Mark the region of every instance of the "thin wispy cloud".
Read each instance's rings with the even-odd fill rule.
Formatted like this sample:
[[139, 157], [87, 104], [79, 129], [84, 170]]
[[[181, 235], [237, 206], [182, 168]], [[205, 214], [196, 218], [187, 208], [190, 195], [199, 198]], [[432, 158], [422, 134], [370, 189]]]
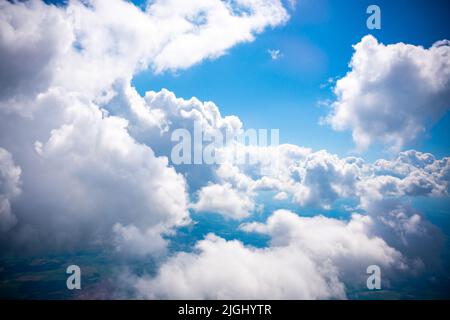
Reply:
[[276, 60], [282, 59], [283, 55], [280, 50], [276, 49], [268, 49], [267, 51], [271, 59], [275, 61]]

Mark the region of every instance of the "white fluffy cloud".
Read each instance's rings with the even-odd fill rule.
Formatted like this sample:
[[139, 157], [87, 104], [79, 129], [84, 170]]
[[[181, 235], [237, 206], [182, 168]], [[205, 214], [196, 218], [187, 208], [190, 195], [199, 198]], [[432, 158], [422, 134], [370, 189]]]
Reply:
[[310, 154], [306, 158], [299, 166], [294, 167], [290, 177], [298, 178], [301, 180], [294, 183], [294, 200], [301, 205], [315, 204], [319, 204], [323, 207], [329, 207], [333, 202], [339, 198], [347, 198], [353, 194], [358, 175], [361, 169], [353, 158], [341, 159], [324, 151]]
[[386, 197], [396, 197], [409, 196], [413, 197], [426, 196], [436, 197], [441, 196], [448, 196], [450, 189], [450, 177], [449, 173], [450, 167], [450, 158], [446, 157], [439, 159], [428, 153], [423, 153], [413, 150], [400, 152], [396, 158], [390, 161], [386, 160], [379, 160], [370, 166], [370, 175], [359, 179], [358, 186], [358, 193], [361, 199], [361, 204], [364, 208], [365, 204], [374, 200], [381, 200]]
[[157, 71], [185, 69], [205, 59], [219, 56], [238, 43], [252, 41], [255, 35], [270, 26], [274, 27], [286, 21], [289, 16], [279, 0], [259, 0], [226, 2], [218, 0], [204, 0], [186, 1], [182, 0], [152, 1], [146, 9], [142, 10], [128, 1], [110, 0], [70, 1], [67, 6], [59, 7], [44, 4], [42, 0], [31, 0], [17, 3], [6, 1], [0, 2], [0, 51], [2, 58], [0, 62], [0, 100], [10, 99], [9, 104], [26, 95], [31, 98], [51, 86], [59, 86], [94, 96], [97, 100], [106, 99], [113, 94], [110, 87], [118, 79], [129, 81], [135, 72], [150, 67]]
[[243, 226], [243, 230], [268, 234], [271, 238], [271, 245], [267, 248], [260, 249], [247, 246], [238, 241], [228, 241], [211, 234], [197, 243], [195, 253], [180, 253], [163, 264], [155, 278], [132, 278], [138, 297], [152, 298], [237, 299], [313, 299], [346, 298], [346, 288], [343, 281], [361, 286], [365, 285], [367, 265], [376, 264], [382, 267], [387, 278], [391, 271], [404, 269], [401, 253], [388, 246], [381, 238], [367, 236], [365, 229], [370, 227], [370, 217], [355, 216], [349, 223], [323, 217], [303, 218], [283, 209], [274, 213], [265, 224], [255, 223]]
[[[109, 104], [103, 107], [112, 115], [123, 117], [129, 120], [128, 131], [136, 140], [151, 147], [158, 156], [165, 156], [171, 159], [173, 147], [181, 141], [172, 141], [171, 137], [174, 130], [182, 129], [190, 134], [189, 144], [191, 148], [190, 153], [192, 163], [194, 159], [194, 152], [202, 154], [209, 143], [194, 143], [195, 133], [195, 127], [205, 135], [213, 135], [220, 132], [224, 137], [226, 133], [235, 134], [242, 128], [242, 123], [237, 116], [222, 116], [218, 107], [212, 102], [202, 102], [194, 97], [188, 100], [176, 97], [174, 93], [164, 89], [158, 92], [150, 91], [145, 93], [143, 97], [139, 95], [135, 89], [128, 84], [121, 83], [115, 87], [117, 94]], [[184, 174], [191, 191], [195, 192], [209, 183], [217, 182], [215, 175], [216, 166], [207, 164], [187, 165], [176, 165], [171, 163], [177, 171]], [[217, 147], [225, 142], [217, 141]]]
[[[203, 60], [220, 56], [237, 43], [252, 41], [255, 34], [286, 21], [289, 16], [279, 1], [260, 0], [231, 2], [215, 1], [153, 1], [143, 10], [127, 1], [115, 0], [69, 1], [68, 5], [56, 6], [35, 0], [21, 2], [0, 1], [0, 146], [8, 150], [8, 156], [2, 154], [2, 187], [13, 184], [7, 174], [20, 165], [23, 183], [22, 193], [2, 190], [1, 200], [2, 224], [2, 246], [18, 245], [34, 249], [51, 248], [55, 249], [76, 248], [100, 244], [111, 244], [121, 251], [145, 255], [163, 251], [166, 241], [163, 236], [189, 221], [187, 186], [184, 177], [170, 166], [167, 156], [170, 149], [166, 135], [169, 126], [192, 126], [194, 118], [202, 120], [206, 126], [239, 128], [242, 123], [235, 117], [222, 118], [214, 103], [201, 103], [195, 99], [188, 101], [178, 99], [168, 91], [150, 92], [143, 98], [129, 85], [134, 73], [149, 67], [159, 72], [186, 68]], [[17, 164], [11, 162], [9, 152]]]
[[446, 40], [437, 42], [428, 49], [418, 46], [401, 43], [386, 45], [380, 43], [372, 36], [365, 36], [359, 43], [354, 46], [355, 51], [350, 64], [351, 70], [342, 78], [338, 80], [334, 89], [337, 99], [332, 106], [333, 110], [326, 120], [335, 130], [352, 130], [353, 138], [359, 149], [365, 149], [372, 143], [377, 141], [384, 143], [397, 150], [418, 138], [427, 128], [427, 124], [438, 121], [450, 108], [450, 43]]
[[[368, 163], [361, 159], [353, 157], [341, 158], [324, 151], [315, 152], [290, 146], [280, 146], [271, 150], [278, 154], [280, 165], [277, 172], [270, 176], [251, 175], [255, 170], [247, 165], [241, 166], [226, 164], [222, 178], [226, 181], [246, 181], [243, 185], [248, 186], [250, 191], [270, 190], [276, 192], [276, 199], [280, 193], [285, 201], [291, 201], [303, 207], [317, 206], [328, 208], [336, 208], [336, 201], [354, 199], [358, 204], [358, 209], [370, 218], [373, 224], [371, 228], [366, 230], [367, 234], [384, 239], [389, 245], [403, 253], [409, 260], [421, 265], [435, 265], [442, 241], [439, 231], [428, 222], [421, 213], [413, 209], [404, 198], [411, 197], [444, 197], [449, 195], [449, 158], [436, 159], [433, 155], [412, 150], [399, 153], [397, 157], [391, 160], [379, 160], [373, 163]], [[428, 251], [424, 248], [434, 248]]]
[[345, 291], [332, 269], [324, 266], [320, 269], [300, 251], [289, 248], [267, 249], [257, 249], [245, 246], [238, 241], [228, 241], [210, 234], [206, 239], [196, 243], [197, 254], [181, 253], [170, 260], [160, 268], [158, 276], [154, 279], [136, 278], [134, 284], [138, 297], [146, 298], [187, 299], [278, 299], [289, 298], [296, 299], [345, 298]]
[[186, 1], [182, 0], [170, 0], [168, 1], [157, 1], [149, 6], [147, 10], [152, 18], [158, 23], [159, 30], [163, 30], [171, 34], [170, 39], [156, 56], [154, 62], [157, 71], [168, 69], [186, 68], [206, 58], [214, 58], [221, 55], [236, 43], [252, 41], [255, 33], [261, 32], [265, 27], [279, 25], [287, 20], [288, 15], [280, 0], [211, 1], [203, 0]]
[[[1, 143], [14, 151], [15, 156], [22, 169], [23, 191], [15, 204], [18, 224], [3, 237], [13, 236], [9, 243], [29, 247], [64, 249], [91, 246], [97, 244], [107, 244], [112, 241], [114, 224], [126, 225], [135, 224], [143, 233], [153, 229], [166, 232], [189, 221], [187, 208], [188, 200], [184, 178], [168, 165], [168, 158], [156, 157], [151, 148], [135, 141], [127, 132], [127, 121], [122, 118], [105, 115], [96, 105], [60, 90], [54, 90], [42, 95], [36, 103], [34, 117], [51, 115], [34, 127], [34, 119], [23, 117], [9, 117], [1, 118], [2, 128], [6, 134], [2, 134]], [[11, 137], [7, 132], [13, 125], [23, 128], [20, 134]]]
[[386, 197], [421, 196], [435, 197], [448, 195], [450, 189], [449, 158], [436, 159], [433, 155], [412, 150], [399, 153], [397, 157], [392, 160], [379, 160], [373, 163], [367, 163], [363, 159], [354, 157], [341, 158], [323, 150], [317, 152], [291, 145], [282, 145], [267, 149], [273, 159], [277, 159], [278, 164], [270, 175], [260, 175], [262, 164], [258, 162], [254, 164], [238, 164], [226, 162], [217, 169], [217, 175], [226, 183], [230, 183], [238, 189], [248, 194], [253, 194], [262, 190], [269, 190], [277, 192], [276, 198], [290, 199], [294, 203], [304, 207], [313, 206], [313, 207], [332, 208], [336, 201], [340, 199], [352, 199], [359, 200], [361, 204]]
[[146, 230], [142, 230], [133, 224], [124, 226], [119, 223], [114, 225], [113, 230], [115, 234], [116, 249], [123, 254], [131, 256], [149, 256], [147, 255], [157, 256], [165, 253], [167, 248], [167, 240], [162, 237], [162, 234], [168, 230], [158, 227], [151, 227]]
[[239, 219], [248, 217], [255, 207], [255, 204], [253, 199], [243, 192], [240, 192], [232, 188], [230, 184], [227, 183], [223, 184], [216, 184], [203, 187], [198, 193], [198, 201], [192, 206], [194, 210], [201, 212], [209, 212], [218, 213], [228, 218]]

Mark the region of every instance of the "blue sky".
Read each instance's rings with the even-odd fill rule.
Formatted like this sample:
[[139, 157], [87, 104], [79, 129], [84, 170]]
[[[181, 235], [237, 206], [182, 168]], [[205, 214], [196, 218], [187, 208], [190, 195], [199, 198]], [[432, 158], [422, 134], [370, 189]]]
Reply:
[[[426, 0], [372, 1], [355, 1], [299, 0], [286, 25], [267, 30], [255, 38], [254, 42], [241, 44], [229, 50], [227, 54], [216, 59], [203, 62], [186, 70], [155, 75], [150, 70], [135, 76], [133, 83], [142, 95], [148, 90], [170, 89], [183, 98], [196, 97], [203, 101], [210, 100], [218, 105], [223, 115], [237, 114], [248, 128], [279, 128], [281, 141], [309, 147], [315, 150], [326, 149], [341, 156], [349, 155], [354, 149], [350, 131], [335, 133], [329, 126], [319, 124], [319, 119], [328, 113], [328, 108], [317, 105], [319, 101], [333, 98], [330, 87], [321, 88], [328, 78], [343, 77], [348, 70], [348, 63], [353, 53], [352, 45], [358, 43], [364, 35], [371, 33], [381, 42], [387, 44], [401, 42], [428, 47], [435, 42], [449, 37], [450, 23], [447, 14], [450, 8], [450, 2], [443, 0]], [[417, 148], [440, 157], [448, 154], [450, 140], [442, 137], [449, 137], [450, 116], [446, 115], [429, 132], [429, 137], [405, 148]], [[376, 2], [382, 9], [382, 30], [368, 30], [366, 26], [366, 8]], [[374, 144], [363, 156], [370, 161], [389, 156], [380, 145]], [[283, 55], [281, 59], [272, 62], [268, 49], [279, 49]]]

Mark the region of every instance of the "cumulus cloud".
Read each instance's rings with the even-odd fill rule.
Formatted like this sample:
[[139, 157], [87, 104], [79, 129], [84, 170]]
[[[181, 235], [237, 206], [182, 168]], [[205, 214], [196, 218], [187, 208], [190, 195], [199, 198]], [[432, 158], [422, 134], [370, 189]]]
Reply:
[[363, 277], [352, 279], [354, 270], [363, 270], [365, 265], [376, 264], [388, 268], [394, 266], [401, 269], [405, 267], [403, 259], [400, 253], [386, 244], [382, 238], [370, 231], [374, 226], [373, 219], [369, 216], [355, 214], [347, 221], [321, 216], [307, 217], [302, 217], [286, 210], [278, 210], [264, 223], [251, 223], [242, 225], [242, 229], [249, 232], [255, 232], [270, 235], [272, 247], [299, 246], [303, 252], [307, 252], [309, 256], [317, 262], [331, 260], [341, 279], [346, 279], [346, 284], [355, 281], [361, 281]]
[[261, 32], [265, 27], [279, 25], [287, 20], [288, 15], [281, 2], [277, 0], [220, 1], [194, 0], [196, 1], [171, 0], [169, 1], [157, 1], [149, 6], [147, 11], [155, 20], [161, 30], [167, 30], [170, 34], [174, 34], [155, 58], [154, 63], [157, 70], [185, 68], [199, 62], [205, 58], [214, 58], [223, 54], [227, 49], [240, 42], [253, 41], [255, 33]]
[[[121, 251], [144, 255], [162, 251], [166, 243], [163, 235], [189, 222], [187, 187], [185, 178], [172, 167], [167, 157], [170, 149], [168, 129], [177, 126], [191, 128], [195, 120], [203, 121], [205, 128], [237, 128], [242, 125], [236, 117], [222, 117], [214, 103], [202, 103], [194, 98], [188, 101], [176, 98], [170, 91], [150, 92], [143, 98], [129, 84], [135, 73], [146, 68], [159, 72], [186, 68], [203, 60], [220, 56], [237, 43], [250, 41], [267, 27], [274, 27], [286, 21], [289, 16], [280, 1], [255, 0], [235, 3], [219, 1], [151, 1], [144, 10], [127, 1], [115, 0], [71, 1], [59, 7], [36, 0], [21, 2], [1, 1], [0, 6], [0, 113], [0, 146], [8, 150], [9, 154], [2, 156], [2, 246], [21, 246], [33, 249], [55, 249], [78, 248], [101, 244], [112, 245]], [[21, 166], [23, 183], [22, 195], [12, 206], [11, 201], [18, 193], [3, 188], [13, 184], [9, 173]], [[18, 165], [10, 161], [10, 152]]]
[[133, 224], [126, 226], [121, 225], [120, 223], [117, 223], [112, 227], [115, 234], [115, 239], [116, 249], [123, 254], [136, 257], [149, 255], [153, 256], [157, 256], [165, 253], [167, 248], [167, 240], [161, 235], [167, 230], [156, 227], [150, 228], [146, 230], [142, 230], [134, 225]]
[[[260, 191], [269, 190], [277, 193], [276, 198], [288, 199], [294, 203], [303, 207], [319, 207], [330, 210], [339, 199], [351, 199], [358, 200], [362, 205], [366, 202], [387, 197], [440, 197], [449, 195], [449, 158], [436, 159], [433, 155], [412, 150], [401, 152], [392, 160], [381, 159], [371, 163], [366, 162], [362, 158], [352, 157], [341, 158], [324, 150], [316, 152], [307, 149], [289, 145], [281, 145], [276, 147], [266, 148], [265, 152], [271, 154], [271, 158], [277, 160], [278, 165], [272, 167], [273, 171], [268, 175], [261, 174], [262, 160], [255, 163], [237, 164], [230, 161], [221, 164], [217, 170], [217, 176], [223, 181], [239, 188], [248, 194], [254, 194]], [[248, 148], [250, 153], [254, 147]]]
[[[188, 198], [184, 178], [173, 169], [169, 167], [167, 158], [155, 156], [151, 148], [145, 145], [137, 143], [127, 132], [127, 121], [122, 118], [104, 115], [98, 106], [61, 91], [57, 90], [41, 96], [42, 102], [36, 104], [37, 110], [36, 115], [44, 114], [56, 110], [48, 122], [44, 121], [33, 127], [33, 119], [18, 117], [13, 124], [24, 128], [21, 135], [13, 137], [2, 135], [1, 144], [10, 146], [22, 167], [23, 193], [16, 203], [18, 224], [9, 232], [13, 237], [10, 243], [28, 247], [53, 248], [60, 249], [90, 246], [100, 243], [106, 244], [111, 241], [114, 225], [118, 223], [125, 225], [136, 223], [143, 233], [150, 228], [157, 227], [166, 231], [176, 226], [184, 225], [189, 219], [187, 209]], [[0, 121], [5, 124], [10, 118], [6, 117]], [[7, 131], [11, 124], [2, 126]], [[56, 126], [53, 122], [62, 122]]]
[[[195, 158], [195, 154], [203, 155], [208, 148], [219, 155], [226, 135], [236, 135], [242, 128], [242, 123], [237, 116], [222, 116], [218, 106], [210, 101], [202, 102], [196, 98], [186, 99], [179, 98], [171, 91], [164, 89], [158, 92], [150, 91], [146, 92], [144, 96], [139, 95], [137, 91], [127, 83], [118, 83], [115, 88], [117, 94], [108, 104], [103, 106], [109, 114], [128, 119], [128, 132], [137, 141], [151, 147], [156, 155], [169, 157], [170, 165], [185, 176], [188, 185], [191, 192], [195, 192], [211, 183], [221, 182], [216, 177], [217, 164], [206, 164], [202, 156], [201, 163], [193, 165]], [[172, 163], [174, 147], [184, 142], [186, 138], [189, 148], [183, 151], [189, 153], [189, 164]], [[173, 138], [173, 133], [178, 130], [182, 130], [189, 135], [178, 140]], [[211, 141], [206, 142], [201, 139], [199, 144], [197, 138], [199, 134], [205, 138], [212, 137]], [[215, 139], [215, 135], [221, 135], [223, 139]], [[209, 144], [213, 145], [212, 149]]]
[[301, 178], [301, 183], [296, 183], [297, 188], [295, 188], [294, 197], [295, 201], [303, 205], [314, 203], [316, 204], [320, 202], [323, 207], [327, 207], [338, 198], [347, 198], [352, 195], [360, 168], [353, 162], [353, 158], [347, 159], [341, 159], [324, 151], [321, 151], [307, 156], [301, 166], [294, 168], [292, 174]]
[[211, 234], [197, 244], [193, 253], [179, 253], [163, 264], [154, 278], [131, 278], [138, 296], [146, 298], [243, 299], [311, 299], [346, 298], [346, 285], [342, 282], [364, 285], [366, 277], [365, 271], [368, 265], [375, 264], [382, 266], [387, 278], [391, 270], [406, 268], [402, 263], [402, 257], [400, 253], [386, 244], [381, 238], [366, 236], [366, 229], [370, 224], [370, 218], [356, 215], [349, 223], [323, 217], [303, 218], [285, 210], [281, 210], [274, 213], [265, 224], [257, 223], [244, 225], [243, 229], [249, 232], [257, 232], [271, 235], [271, 246], [260, 249], [247, 246], [236, 240], [228, 241]]
[[382, 142], [397, 150], [418, 138], [426, 131], [428, 124], [438, 120], [450, 109], [450, 43], [446, 40], [437, 42], [430, 48], [401, 43], [386, 45], [380, 43], [371, 35], [364, 37], [359, 43], [354, 46], [355, 51], [350, 64], [351, 70], [342, 78], [337, 81], [334, 89], [337, 99], [332, 105], [332, 111], [325, 120], [336, 130], [352, 130], [353, 139], [359, 149], [364, 150], [373, 142]]
[[245, 246], [238, 241], [228, 241], [210, 234], [206, 239], [196, 244], [196, 254], [181, 253], [162, 266], [157, 277], [153, 279], [143, 278], [136, 279], [134, 284], [139, 298], [191, 299], [280, 299], [284, 298], [311, 299], [335, 297], [340, 298], [346, 297], [342, 284], [338, 282], [333, 271], [324, 266], [319, 271], [316, 265], [303, 254], [290, 248], [268, 249], [257, 249]]
[[150, 67], [157, 71], [185, 69], [208, 58], [218, 57], [238, 43], [252, 41], [255, 34], [262, 32], [267, 27], [274, 27], [286, 21], [289, 16], [279, 0], [256, 0], [232, 3], [220, 1], [197, 0], [187, 2], [183, 0], [153, 1], [143, 10], [127, 1], [113, 0], [71, 1], [65, 6], [48, 5], [38, 0], [19, 2], [2, 1], [0, 8], [1, 25], [0, 50], [2, 57], [0, 64], [1, 100], [10, 99], [10, 103], [25, 95], [31, 98], [51, 86], [60, 86], [95, 96], [99, 100], [109, 98], [113, 93], [110, 87], [118, 78], [129, 81], [135, 72]]
[[[245, 186], [254, 193], [264, 190], [270, 190], [276, 192], [275, 198], [287, 200], [303, 207], [317, 206], [327, 209], [336, 208], [336, 202], [343, 199], [347, 200], [352, 199], [358, 203], [357, 209], [369, 218], [371, 227], [365, 229], [366, 234], [384, 239], [389, 245], [405, 255], [409, 264], [416, 264], [417, 268], [423, 270], [423, 266], [436, 267], [442, 241], [442, 237], [439, 231], [427, 221], [421, 213], [411, 207], [407, 198], [416, 197], [443, 197], [448, 196], [449, 185], [448, 158], [436, 159], [433, 155], [412, 150], [401, 152], [392, 160], [378, 160], [373, 163], [367, 163], [363, 159], [354, 157], [340, 158], [325, 151], [313, 152], [309, 150], [287, 145], [282, 145], [271, 149], [277, 156], [281, 164], [273, 175], [267, 176], [254, 175], [255, 170], [250, 164], [241, 165], [223, 164], [217, 172], [228, 183]], [[434, 248], [428, 251], [423, 248]]]
[[[145, 93], [144, 97], [140, 96], [135, 88], [131, 87], [129, 83], [120, 83], [115, 86], [116, 96], [104, 107], [110, 114], [123, 117], [128, 119], [130, 124], [130, 133], [135, 139], [152, 147], [156, 152], [170, 157], [172, 148], [179, 142], [171, 140], [171, 136], [174, 131], [178, 129], [184, 129], [190, 133], [192, 140], [194, 137], [194, 129], [197, 124], [199, 132], [205, 136], [210, 135], [214, 135], [217, 131], [224, 135], [228, 132], [230, 134], [237, 134], [242, 128], [242, 123], [238, 117], [234, 116], [222, 116], [217, 105], [210, 101], [202, 102], [194, 97], [187, 99], [179, 98], [172, 92], [164, 88], [160, 92], [149, 91]], [[201, 148], [197, 151], [203, 152], [202, 146], [197, 146], [192, 143], [192, 148]]]
[[[10, 231], [1, 238], [12, 236], [11, 245], [65, 248], [89, 244], [112, 242], [121, 252], [128, 243], [130, 251], [145, 254], [159, 250], [166, 244], [162, 234], [189, 221], [187, 189], [184, 178], [170, 167], [164, 142], [145, 145], [146, 140], [135, 131], [138, 121], [161, 132], [167, 132], [167, 126], [183, 122], [190, 127], [194, 119], [202, 119], [213, 126], [240, 127], [238, 118], [221, 118], [218, 108], [212, 103], [201, 104], [198, 100], [182, 101], [166, 90], [159, 94], [150, 92], [143, 99], [128, 85], [134, 73], [149, 66], [158, 71], [186, 68], [205, 59], [220, 56], [236, 43], [250, 41], [267, 26], [277, 26], [289, 17], [280, 3], [259, 0], [233, 4], [220, 1], [153, 1], [144, 11], [127, 1], [73, 1], [59, 7], [35, 0], [22, 2], [1, 2], [0, 75], [1, 146], [8, 148], [21, 167], [25, 184], [23, 197], [16, 203], [17, 213], [13, 216], [10, 200], [18, 194], [9, 187], [13, 183], [10, 172], [17, 172], [8, 154], [2, 154], [2, 231]], [[184, 45], [189, 41], [190, 54], [180, 55], [179, 47]], [[131, 109], [127, 115], [113, 112], [129, 105]], [[151, 243], [148, 249], [143, 249], [145, 240]], [[211, 37], [220, 40], [211, 45]], [[147, 100], [154, 109], [146, 109]], [[130, 116], [131, 125], [124, 117]], [[152, 147], [159, 151], [156, 156]]]
[[[46, 4], [39, 0], [16, 2], [1, 1], [1, 51], [3, 59], [0, 63], [2, 91], [2, 99], [9, 98], [15, 100], [21, 95], [33, 95], [45, 90], [50, 85], [69, 87], [85, 94], [95, 94], [97, 99], [108, 97], [111, 93], [110, 85], [118, 79], [129, 80], [135, 72], [149, 66], [158, 71], [186, 68], [207, 58], [220, 56], [237, 43], [252, 41], [255, 34], [263, 31], [265, 27], [279, 25], [288, 19], [288, 15], [279, 1], [256, 0], [233, 4], [220, 1], [152, 1], [144, 11], [127, 1], [117, 0], [70, 1], [67, 6], [58, 7]], [[189, 42], [181, 51], [177, 48]], [[187, 53], [187, 48], [193, 52]]]
[[56, 66], [55, 59], [63, 53], [73, 40], [70, 26], [56, 7], [46, 6], [41, 1], [35, 1], [13, 4], [8, 1], [1, 1], [0, 7], [0, 103], [9, 100], [10, 108], [13, 101], [26, 98], [32, 99], [37, 94], [46, 90], [51, 81], [51, 76]]
[[400, 199], [387, 198], [369, 201], [362, 205], [368, 215], [373, 221], [373, 227], [368, 234], [376, 235], [382, 238], [388, 244], [402, 253], [404, 258], [412, 268], [411, 271], [416, 274], [426, 271], [431, 273], [439, 270], [441, 266], [440, 255], [444, 240], [443, 236], [440, 230], [429, 222], [426, 219], [422, 214]]
[[439, 159], [428, 153], [424, 153], [413, 150], [400, 152], [396, 158], [390, 161], [382, 159], [377, 161], [371, 166], [370, 175], [364, 179], [360, 179], [358, 186], [362, 207], [367, 202], [374, 200], [380, 200], [386, 197], [400, 197], [404, 196], [417, 197], [421, 196], [440, 197], [449, 195], [449, 164], [450, 158], [446, 157]]
[[192, 206], [194, 210], [201, 212], [209, 212], [218, 213], [228, 218], [240, 219], [243, 218], [248, 217], [255, 207], [254, 201], [247, 195], [232, 188], [231, 185], [226, 183], [227, 184], [216, 184], [203, 187], [198, 193], [198, 201]]
[[21, 171], [20, 167], [16, 166], [11, 155], [7, 150], [0, 148], [0, 231], [6, 232], [17, 223], [17, 219], [11, 209], [11, 200], [19, 195], [21, 191], [20, 186], [20, 181]]

